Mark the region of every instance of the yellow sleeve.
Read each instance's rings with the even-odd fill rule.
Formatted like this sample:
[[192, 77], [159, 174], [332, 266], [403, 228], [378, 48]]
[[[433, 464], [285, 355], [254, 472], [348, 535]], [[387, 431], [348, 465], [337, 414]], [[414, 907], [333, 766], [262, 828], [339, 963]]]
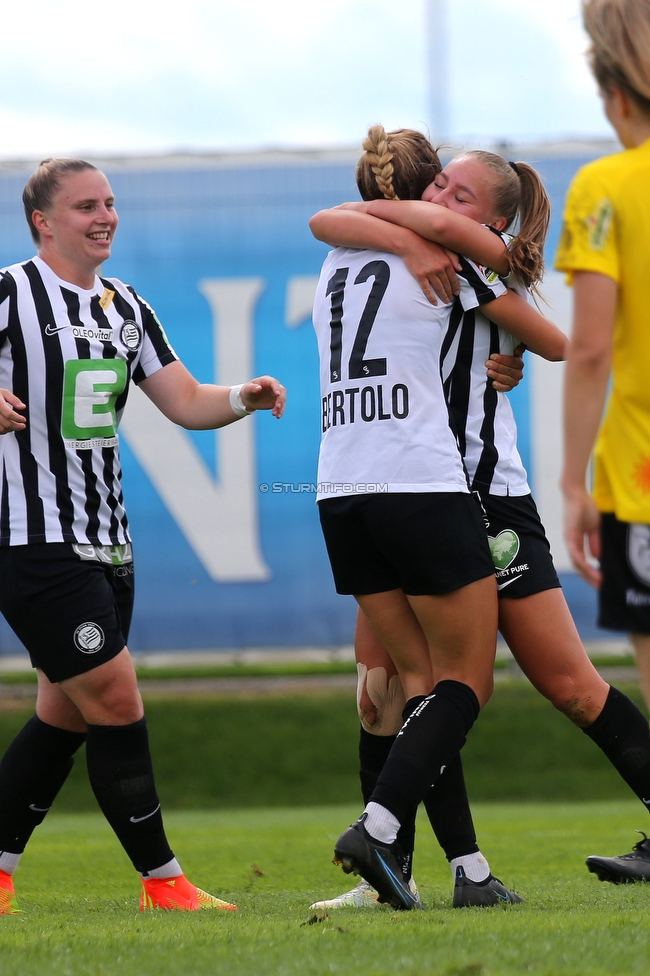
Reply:
[[601, 273], [619, 281], [619, 259], [616, 226], [616, 214], [609, 181], [591, 166], [587, 166], [578, 172], [568, 191], [561, 234], [554, 266], [567, 274], [567, 283], [571, 285], [574, 271], [588, 271]]

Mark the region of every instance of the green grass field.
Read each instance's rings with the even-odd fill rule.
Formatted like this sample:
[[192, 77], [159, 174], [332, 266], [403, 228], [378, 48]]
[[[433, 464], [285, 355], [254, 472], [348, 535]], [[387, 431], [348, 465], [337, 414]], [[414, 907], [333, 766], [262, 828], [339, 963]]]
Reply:
[[620, 853], [631, 848], [634, 827], [643, 826], [643, 813], [635, 802], [475, 806], [481, 844], [495, 871], [526, 899], [524, 906], [452, 910], [450, 872], [424, 821], [420, 824], [415, 873], [427, 911], [395, 914], [390, 908], [311, 912], [310, 901], [342, 891], [349, 881], [330, 861], [334, 839], [358, 812], [357, 806], [172, 813], [165, 818], [172, 843], [188, 874], [199, 884], [239, 904], [239, 913], [139, 914], [137, 880], [105, 824], [97, 814], [53, 814], [36, 833], [15, 877], [23, 914], [0, 918], [1, 972], [18, 976], [159, 976], [189, 976], [222, 973], [234, 976], [361, 974], [431, 974], [449, 976], [490, 976], [531, 973], [541, 976], [647, 973], [650, 963], [650, 886], [619, 887], [600, 883], [583, 868], [586, 853]]

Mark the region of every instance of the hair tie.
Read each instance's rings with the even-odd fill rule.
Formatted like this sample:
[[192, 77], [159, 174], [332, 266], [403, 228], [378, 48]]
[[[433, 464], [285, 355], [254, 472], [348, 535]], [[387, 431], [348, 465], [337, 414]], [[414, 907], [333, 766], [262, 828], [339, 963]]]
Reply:
[[518, 177], [520, 176], [519, 168], [518, 168], [517, 164], [513, 161], [509, 161], [508, 163], [509, 165]]

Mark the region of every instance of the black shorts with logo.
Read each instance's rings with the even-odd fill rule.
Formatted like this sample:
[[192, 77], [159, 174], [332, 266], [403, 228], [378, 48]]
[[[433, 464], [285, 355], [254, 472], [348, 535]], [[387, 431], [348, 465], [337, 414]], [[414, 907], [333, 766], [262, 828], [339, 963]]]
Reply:
[[437, 595], [447, 593], [493, 574], [494, 570], [487, 545], [481, 510], [474, 496], [466, 493], [431, 493], [364, 494], [324, 499], [318, 503], [320, 518], [337, 591], [343, 594], [369, 594], [401, 588], [408, 595]]
[[600, 566], [602, 574], [602, 583], [599, 593], [599, 609], [598, 626], [634, 634], [650, 634], [650, 525], [620, 522], [613, 513], [606, 513], [601, 516], [601, 547]]
[[107, 563], [91, 558], [92, 546], [76, 546], [67, 542], [0, 547], [0, 610], [29, 653], [33, 666], [42, 670], [52, 683], [87, 672], [115, 657], [125, 646], [132, 615], [134, 591], [133, 561]]
[[549, 589], [561, 587], [553, 562], [549, 544], [534, 501], [530, 494], [522, 496], [502, 496], [480, 491], [478, 495], [484, 510], [488, 539], [496, 574], [499, 598], [523, 598]]

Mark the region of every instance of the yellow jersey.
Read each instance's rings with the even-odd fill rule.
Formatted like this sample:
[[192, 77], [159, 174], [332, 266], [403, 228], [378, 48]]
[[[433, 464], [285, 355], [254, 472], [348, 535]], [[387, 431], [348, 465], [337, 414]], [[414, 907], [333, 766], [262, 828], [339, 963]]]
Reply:
[[650, 524], [650, 144], [650, 139], [640, 146], [594, 161], [581, 169], [572, 182], [567, 197], [562, 232], [556, 258], [556, 269], [566, 272], [569, 285], [576, 271], [598, 272], [614, 279], [618, 286], [618, 302], [613, 343], [611, 391], [595, 447], [593, 497], [600, 511], [613, 512], [620, 521]]

